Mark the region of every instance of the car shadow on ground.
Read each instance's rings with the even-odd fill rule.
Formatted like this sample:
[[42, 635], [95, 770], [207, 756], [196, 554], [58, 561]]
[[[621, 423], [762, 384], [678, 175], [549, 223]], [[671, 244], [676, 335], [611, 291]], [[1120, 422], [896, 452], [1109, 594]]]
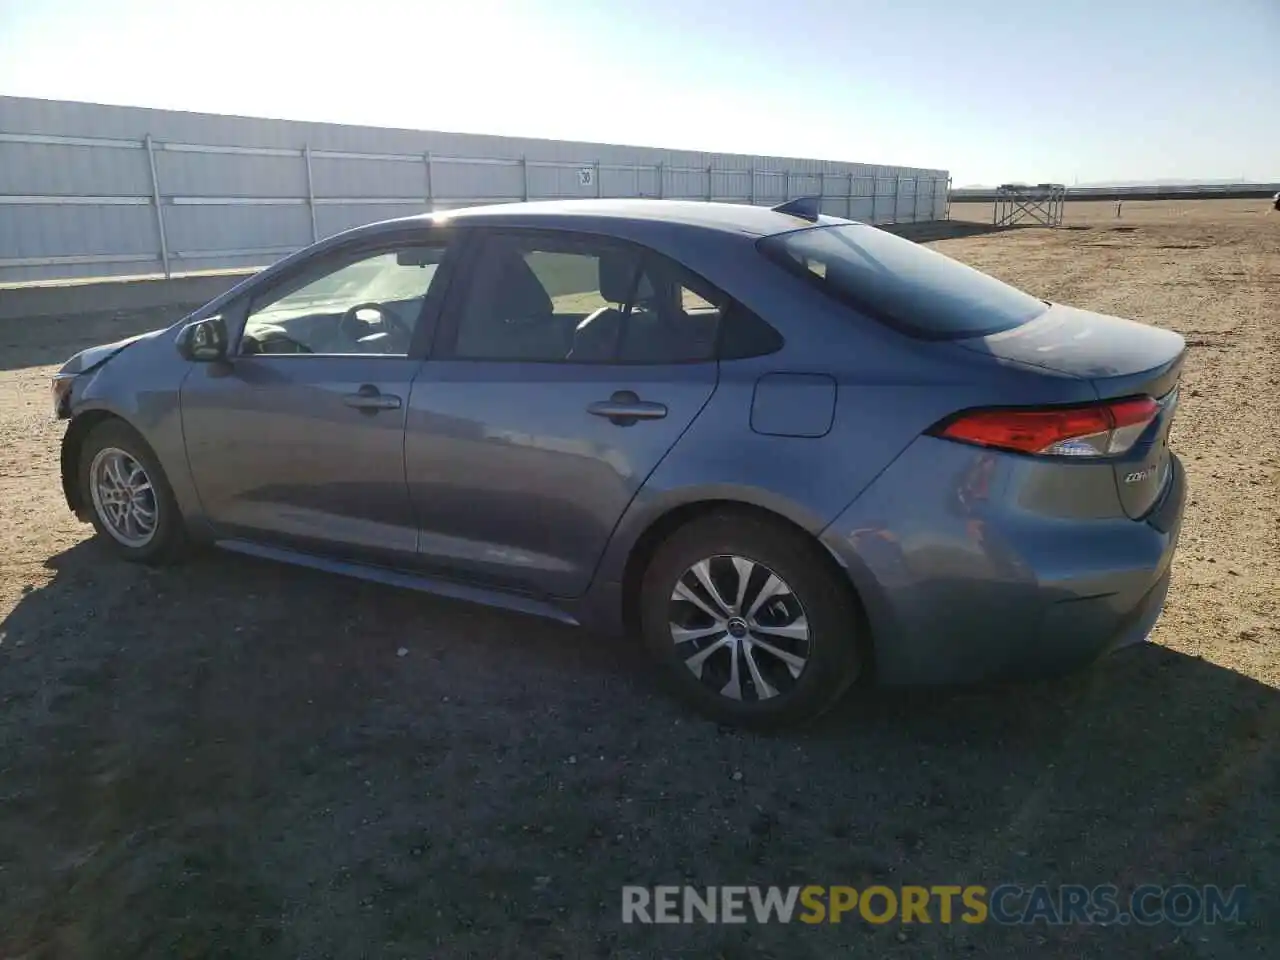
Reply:
[[[53, 580], [23, 597], [0, 626], [0, 697], [4, 803], [0, 821], [0, 956], [142, 956], [829, 957], [852, 948], [884, 956], [1259, 956], [1276, 945], [1278, 691], [1224, 668], [1153, 645], [1122, 651], [1086, 672], [1060, 681], [944, 692], [856, 691], [809, 730], [761, 737], [695, 719], [660, 693], [633, 646], [521, 617], [238, 557], [209, 553], [170, 570], [124, 565], [87, 540], [48, 560]], [[1255, 894], [1244, 924], [1083, 927], [870, 923], [852, 916], [840, 925], [642, 926], [621, 923], [622, 885], [831, 884], [1000, 884], [1246, 884]]]

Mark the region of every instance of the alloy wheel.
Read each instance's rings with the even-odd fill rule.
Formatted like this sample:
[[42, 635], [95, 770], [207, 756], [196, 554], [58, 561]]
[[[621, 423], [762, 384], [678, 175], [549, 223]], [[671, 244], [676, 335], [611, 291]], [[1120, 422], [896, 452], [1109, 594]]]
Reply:
[[679, 656], [695, 677], [724, 697], [740, 701], [762, 701], [781, 695], [793, 688], [806, 667], [811, 653], [810, 629], [805, 611], [789, 584], [766, 565], [738, 555], [721, 555], [703, 559], [691, 565], [677, 581], [669, 603], [669, 628]]
[[107, 532], [117, 541], [127, 547], [138, 548], [144, 547], [154, 538], [157, 526], [158, 510], [156, 494], [150, 478], [139, 461], [127, 451], [114, 447], [104, 447], [94, 456], [89, 469], [89, 487], [95, 510]]

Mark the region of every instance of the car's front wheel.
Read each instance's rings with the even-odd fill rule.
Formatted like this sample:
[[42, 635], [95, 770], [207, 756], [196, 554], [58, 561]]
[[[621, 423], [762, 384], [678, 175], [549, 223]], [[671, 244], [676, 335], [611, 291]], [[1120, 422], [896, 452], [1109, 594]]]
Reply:
[[678, 530], [657, 549], [646, 572], [641, 591], [641, 618], [644, 641], [679, 695], [697, 709], [720, 722], [760, 729], [808, 721], [827, 711], [858, 676], [861, 623], [848, 587], [821, 557], [818, 546], [799, 533], [748, 513], [726, 512], [701, 518]]
[[100, 536], [121, 557], [134, 562], [157, 563], [174, 558], [186, 543], [183, 522], [163, 469], [145, 441], [130, 426], [119, 420], [108, 420], [92, 428], [80, 448], [78, 477], [82, 501], [90, 506], [92, 523]]

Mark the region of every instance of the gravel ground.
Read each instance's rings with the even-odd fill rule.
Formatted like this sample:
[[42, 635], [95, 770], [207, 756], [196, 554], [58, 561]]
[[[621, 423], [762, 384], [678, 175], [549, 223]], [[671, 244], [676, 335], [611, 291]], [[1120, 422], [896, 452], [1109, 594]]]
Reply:
[[[1151, 642], [1062, 681], [945, 692], [856, 692], [815, 729], [772, 738], [733, 733], [688, 716], [659, 693], [633, 648], [537, 621], [231, 556], [205, 555], [176, 570], [150, 571], [111, 561], [64, 508], [56, 475], [61, 426], [47, 420], [47, 366], [82, 346], [160, 324], [154, 313], [3, 324], [0, 342], [0, 957], [927, 957], [1262, 957], [1280, 953], [1280, 761], [1280, 218], [1262, 200], [1170, 203], [1069, 204], [1065, 230], [1021, 229], [938, 241], [939, 249], [1045, 296], [1178, 329], [1193, 346], [1172, 441], [1188, 466], [1191, 499], [1168, 607]], [[1252, 904], [1243, 925], [1082, 927], [910, 924], [623, 926], [619, 912], [622, 885], [808, 884], [1191, 883], [1249, 886]], [[954, 216], [982, 220], [991, 209], [955, 207]]]

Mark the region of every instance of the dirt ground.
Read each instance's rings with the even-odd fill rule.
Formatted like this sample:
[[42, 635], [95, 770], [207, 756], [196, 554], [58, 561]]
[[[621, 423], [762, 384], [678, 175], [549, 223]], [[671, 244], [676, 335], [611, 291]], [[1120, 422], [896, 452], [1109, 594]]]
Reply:
[[[1133, 203], [1069, 203], [1065, 229], [957, 230], [937, 248], [1048, 298], [1141, 319], [1182, 332], [1192, 346], [1173, 443], [1188, 467], [1191, 494], [1170, 600], [1153, 640], [1063, 681], [943, 692], [856, 692], [816, 729], [770, 738], [734, 733], [692, 718], [660, 694], [630, 647], [520, 617], [241, 558], [209, 554], [175, 570], [150, 571], [111, 561], [64, 508], [57, 478], [58, 425], [48, 418], [49, 367], [80, 347], [162, 324], [152, 313], [4, 323], [0, 342], [0, 957], [838, 957], [1257, 957], [1280, 954], [1280, 368], [1280, 219], [1264, 201]], [[1246, 884], [1252, 897], [1244, 925], [1065, 927], [975, 925], [623, 926], [621, 885], [692, 884], [1161, 884]], [[987, 206], [954, 208], [956, 219], [989, 220]]]

